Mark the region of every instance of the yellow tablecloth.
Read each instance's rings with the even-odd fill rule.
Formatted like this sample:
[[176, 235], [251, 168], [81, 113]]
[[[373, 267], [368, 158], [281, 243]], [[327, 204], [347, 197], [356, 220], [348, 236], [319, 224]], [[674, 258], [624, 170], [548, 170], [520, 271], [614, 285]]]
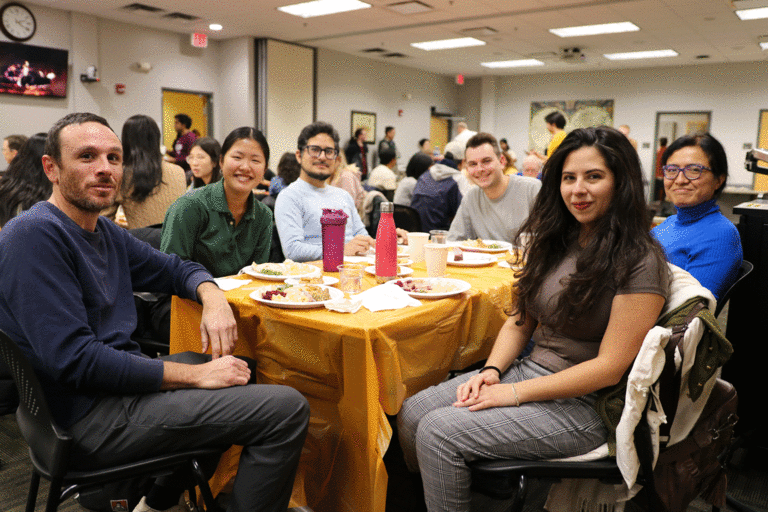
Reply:
[[[258, 382], [289, 385], [297, 389], [308, 399], [311, 409], [310, 427], [294, 489], [292, 505], [308, 505], [318, 512], [385, 511], [387, 477], [382, 458], [393, 435], [384, 413], [394, 415], [399, 411], [404, 398], [441, 381], [451, 369], [460, 369], [486, 357], [512, 303], [513, 272], [495, 265], [484, 267], [448, 267], [447, 276], [468, 281], [472, 286], [471, 290], [453, 297], [437, 300], [422, 299], [422, 306], [373, 313], [364, 308], [353, 314], [344, 314], [323, 309], [293, 310], [274, 308], [257, 303], [247, 296], [256, 288], [270, 283], [259, 279], [226, 294], [238, 322], [239, 338], [235, 354], [250, 356], [258, 361]], [[171, 329], [171, 352], [200, 349], [200, 305], [174, 296]], [[214, 493], [228, 489], [236, 471], [240, 449], [234, 448], [223, 457], [212, 483]], [[423, 264], [413, 265], [415, 276], [426, 276]], [[365, 277], [364, 290], [375, 285], [373, 277]]]

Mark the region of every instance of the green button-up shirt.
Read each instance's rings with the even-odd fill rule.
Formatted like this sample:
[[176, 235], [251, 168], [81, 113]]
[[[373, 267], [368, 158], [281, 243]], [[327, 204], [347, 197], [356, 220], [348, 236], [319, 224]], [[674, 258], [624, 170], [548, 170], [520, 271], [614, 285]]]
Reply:
[[260, 263], [268, 261], [272, 237], [273, 221], [272, 211], [252, 195], [248, 203], [244, 216], [237, 225], [228, 207], [222, 180], [194, 190], [181, 197], [167, 210], [163, 225], [161, 241], [161, 250], [166, 253], [179, 255], [182, 259], [198, 262], [204, 266], [216, 277], [237, 274], [240, 269], [253, 262]]

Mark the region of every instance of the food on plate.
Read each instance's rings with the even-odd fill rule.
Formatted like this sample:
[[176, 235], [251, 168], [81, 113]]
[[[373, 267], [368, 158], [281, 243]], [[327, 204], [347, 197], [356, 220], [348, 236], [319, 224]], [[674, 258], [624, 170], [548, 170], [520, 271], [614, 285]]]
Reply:
[[297, 303], [320, 302], [330, 300], [330, 291], [326, 288], [314, 284], [288, 285], [283, 284], [270, 287], [262, 293], [262, 298], [276, 302], [288, 302]]
[[485, 243], [483, 239], [479, 238], [475, 240], [468, 240], [462, 243], [465, 247], [472, 247], [482, 249], [501, 249], [504, 247], [497, 243]]
[[459, 247], [454, 247], [453, 250], [454, 253], [453, 260], [455, 262], [463, 261], [464, 257], [463, 252]]
[[438, 280], [412, 279], [404, 279], [400, 280], [395, 280], [394, 284], [407, 292], [420, 293], [445, 293], [452, 292], [459, 289], [459, 286], [454, 282]]
[[302, 263], [298, 263], [291, 260], [286, 260], [282, 263], [265, 263], [259, 264], [253, 263], [252, 267], [255, 272], [260, 274], [274, 276], [293, 276], [309, 274], [314, 272], [318, 269], [312, 265]]
[[303, 277], [299, 278], [299, 283], [302, 284], [324, 284], [324, 281], [322, 276], [318, 277]]

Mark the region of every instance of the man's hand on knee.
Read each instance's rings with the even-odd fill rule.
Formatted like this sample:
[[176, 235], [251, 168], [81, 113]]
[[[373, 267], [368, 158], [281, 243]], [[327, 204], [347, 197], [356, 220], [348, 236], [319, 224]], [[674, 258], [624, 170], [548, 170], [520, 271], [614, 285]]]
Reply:
[[186, 388], [209, 389], [219, 389], [228, 387], [245, 385], [249, 382], [251, 373], [246, 362], [233, 356], [229, 355], [198, 365], [191, 365], [166, 361], [164, 363], [163, 381], [161, 389], [177, 389]]

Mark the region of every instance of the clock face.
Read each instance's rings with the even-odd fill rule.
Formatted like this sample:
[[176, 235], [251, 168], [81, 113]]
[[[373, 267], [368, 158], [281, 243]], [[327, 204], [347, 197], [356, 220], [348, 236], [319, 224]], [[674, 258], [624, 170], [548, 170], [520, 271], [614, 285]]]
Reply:
[[25, 7], [19, 4], [13, 3], [8, 3], [3, 6], [0, 12], [2, 32], [9, 38], [16, 41], [25, 41], [32, 38], [36, 30], [36, 21], [32, 13]]

